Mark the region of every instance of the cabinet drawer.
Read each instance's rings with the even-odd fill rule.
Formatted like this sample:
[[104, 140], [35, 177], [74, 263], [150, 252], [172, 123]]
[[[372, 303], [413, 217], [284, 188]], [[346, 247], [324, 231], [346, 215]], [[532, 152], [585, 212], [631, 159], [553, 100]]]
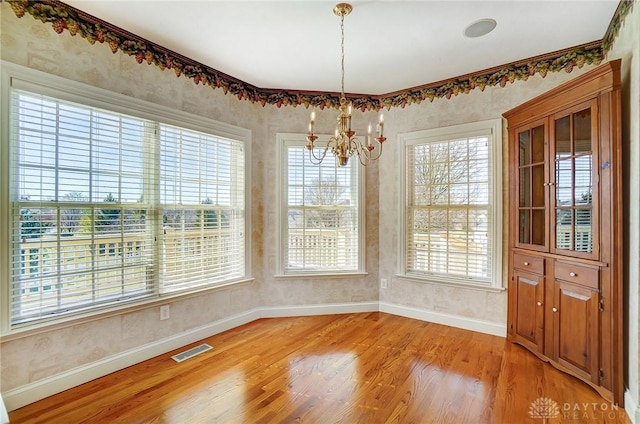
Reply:
[[563, 281], [572, 282], [598, 290], [599, 288], [599, 269], [571, 263], [556, 261], [554, 268], [554, 277]]
[[544, 258], [540, 257], [526, 255], [522, 254], [514, 253], [513, 258], [513, 267], [516, 269], [523, 270], [531, 272], [538, 274], [544, 274]]

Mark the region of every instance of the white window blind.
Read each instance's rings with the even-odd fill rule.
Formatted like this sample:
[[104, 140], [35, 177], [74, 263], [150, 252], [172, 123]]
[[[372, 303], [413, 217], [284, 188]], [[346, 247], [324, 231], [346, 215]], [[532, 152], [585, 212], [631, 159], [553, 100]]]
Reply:
[[[9, 298], [2, 311], [3, 331], [51, 319], [154, 298], [166, 293], [175, 293], [239, 281], [246, 277], [245, 164], [245, 143], [251, 138], [248, 131], [82, 85], [25, 69], [25, 79], [16, 78], [18, 72], [8, 65], [10, 78], [8, 111], [2, 115], [9, 128], [9, 155], [0, 157], [9, 180], [8, 189], [0, 191], [2, 213], [9, 231], [9, 269], [0, 269], [3, 283], [8, 282]], [[172, 126], [159, 121], [186, 126]]]
[[284, 208], [281, 212], [283, 216], [283, 228], [281, 252], [283, 274], [302, 273], [314, 273], [356, 272], [361, 271], [360, 226], [360, 166], [358, 160], [353, 160], [345, 167], [339, 167], [333, 159], [329, 157], [319, 165], [311, 164], [303, 141], [289, 141], [282, 144], [284, 164], [281, 170], [283, 184], [281, 188]]
[[241, 142], [217, 138], [206, 134], [162, 124], [160, 128], [160, 196], [162, 206], [163, 236], [161, 283], [161, 291], [173, 291], [242, 277], [244, 272], [244, 147]]
[[490, 286], [495, 285], [501, 270], [496, 268], [496, 257], [501, 254], [495, 250], [501, 236], [496, 215], [500, 213], [499, 198], [495, 193], [496, 169], [494, 139], [491, 129], [483, 128], [460, 134], [458, 128], [449, 135], [442, 128], [437, 136], [431, 136], [427, 131], [412, 136], [405, 146], [406, 184], [404, 251], [405, 273], [409, 275], [424, 276], [435, 279]]
[[15, 148], [12, 195], [12, 249], [11, 322], [18, 323], [103, 304], [147, 296], [153, 293], [153, 229], [148, 220], [149, 207], [144, 196], [149, 184], [149, 153], [146, 147], [153, 138], [148, 121], [16, 90], [12, 92], [11, 119], [12, 136]]

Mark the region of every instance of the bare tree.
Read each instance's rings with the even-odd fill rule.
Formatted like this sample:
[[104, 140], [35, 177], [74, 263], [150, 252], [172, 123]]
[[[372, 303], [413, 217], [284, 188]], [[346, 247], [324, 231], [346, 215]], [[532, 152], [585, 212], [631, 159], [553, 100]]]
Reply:
[[[418, 146], [414, 151], [413, 161], [414, 175], [415, 202], [417, 206], [446, 206], [458, 204], [465, 205], [480, 195], [480, 187], [483, 183], [478, 184], [470, 183], [474, 175], [482, 170], [478, 169], [478, 161], [470, 160], [473, 153], [468, 151], [468, 143], [461, 143], [451, 142]], [[417, 230], [429, 228], [432, 230], [445, 229], [449, 227], [446, 211], [433, 208], [430, 212], [420, 211], [415, 213], [413, 227]]]
[[345, 195], [349, 187], [339, 184], [335, 177], [327, 177], [313, 180], [312, 185], [306, 187], [305, 194], [305, 204], [307, 207], [305, 213], [305, 226], [308, 228], [339, 228], [345, 225], [349, 216], [347, 209], [343, 206], [349, 206], [349, 200]]
[[[65, 207], [60, 209], [60, 224], [59, 233], [75, 233], [78, 229], [80, 225], [80, 221], [84, 212], [83, 209], [75, 207]], [[66, 202], [85, 203], [89, 200], [82, 192], [69, 192], [62, 197], [62, 200]]]

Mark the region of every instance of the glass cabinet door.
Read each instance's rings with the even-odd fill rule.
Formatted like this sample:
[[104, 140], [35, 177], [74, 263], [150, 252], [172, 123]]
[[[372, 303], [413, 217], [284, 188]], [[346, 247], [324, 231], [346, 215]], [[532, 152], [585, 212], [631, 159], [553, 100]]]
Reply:
[[556, 188], [552, 192], [553, 211], [555, 223], [552, 239], [553, 250], [558, 253], [584, 257], [596, 257], [597, 243], [594, 236], [597, 232], [595, 227], [594, 204], [594, 172], [593, 168], [594, 158], [594, 138], [597, 133], [595, 103], [581, 106], [566, 114], [554, 118], [552, 134], [555, 170], [553, 184]]
[[516, 131], [518, 146], [518, 232], [517, 245], [542, 250], [547, 246], [546, 201], [545, 137], [545, 125], [543, 123]]

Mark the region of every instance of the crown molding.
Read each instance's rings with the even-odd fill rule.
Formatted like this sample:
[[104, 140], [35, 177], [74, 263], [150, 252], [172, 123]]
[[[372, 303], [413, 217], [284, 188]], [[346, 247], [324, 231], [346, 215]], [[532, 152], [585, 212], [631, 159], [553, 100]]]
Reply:
[[[139, 63], [153, 64], [161, 70], [173, 69], [177, 77], [183, 76], [192, 80], [196, 85], [201, 84], [235, 96], [240, 100], [245, 100], [262, 105], [315, 107], [320, 108], [338, 108], [340, 104], [340, 94], [336, 92], [317, 92], [296, 90], [260, 88], [214, 69], [86, 13], [57, 0], [8, 0], [9, 5], [19, 19], [27, 14], [44, 23], [50, 23], [55, 33], [62, 34], [66, 30], [72, 36], [79, 35], [90, 43], [107, 43], [114, 54], [119, 51], [134, 58]], [[450, 98], [459, 94], [466, 94], [473, 90], [497, 86], [503, 87], [518, 80], [525, 81], [531, 76], [538, 74], [544, 78], [550, 72], [570, 72], [575, 68], [600, 63], [612, 45], [626, 16], [630, 13], [636, 0], [621, 0], [603, 39], [539, 56], [440, 81], [381, 95], [353, 94], [347, 93], [346, 97], [350, 100], [355, 108], [363, 111], [405, 106], [439, 98]]]

